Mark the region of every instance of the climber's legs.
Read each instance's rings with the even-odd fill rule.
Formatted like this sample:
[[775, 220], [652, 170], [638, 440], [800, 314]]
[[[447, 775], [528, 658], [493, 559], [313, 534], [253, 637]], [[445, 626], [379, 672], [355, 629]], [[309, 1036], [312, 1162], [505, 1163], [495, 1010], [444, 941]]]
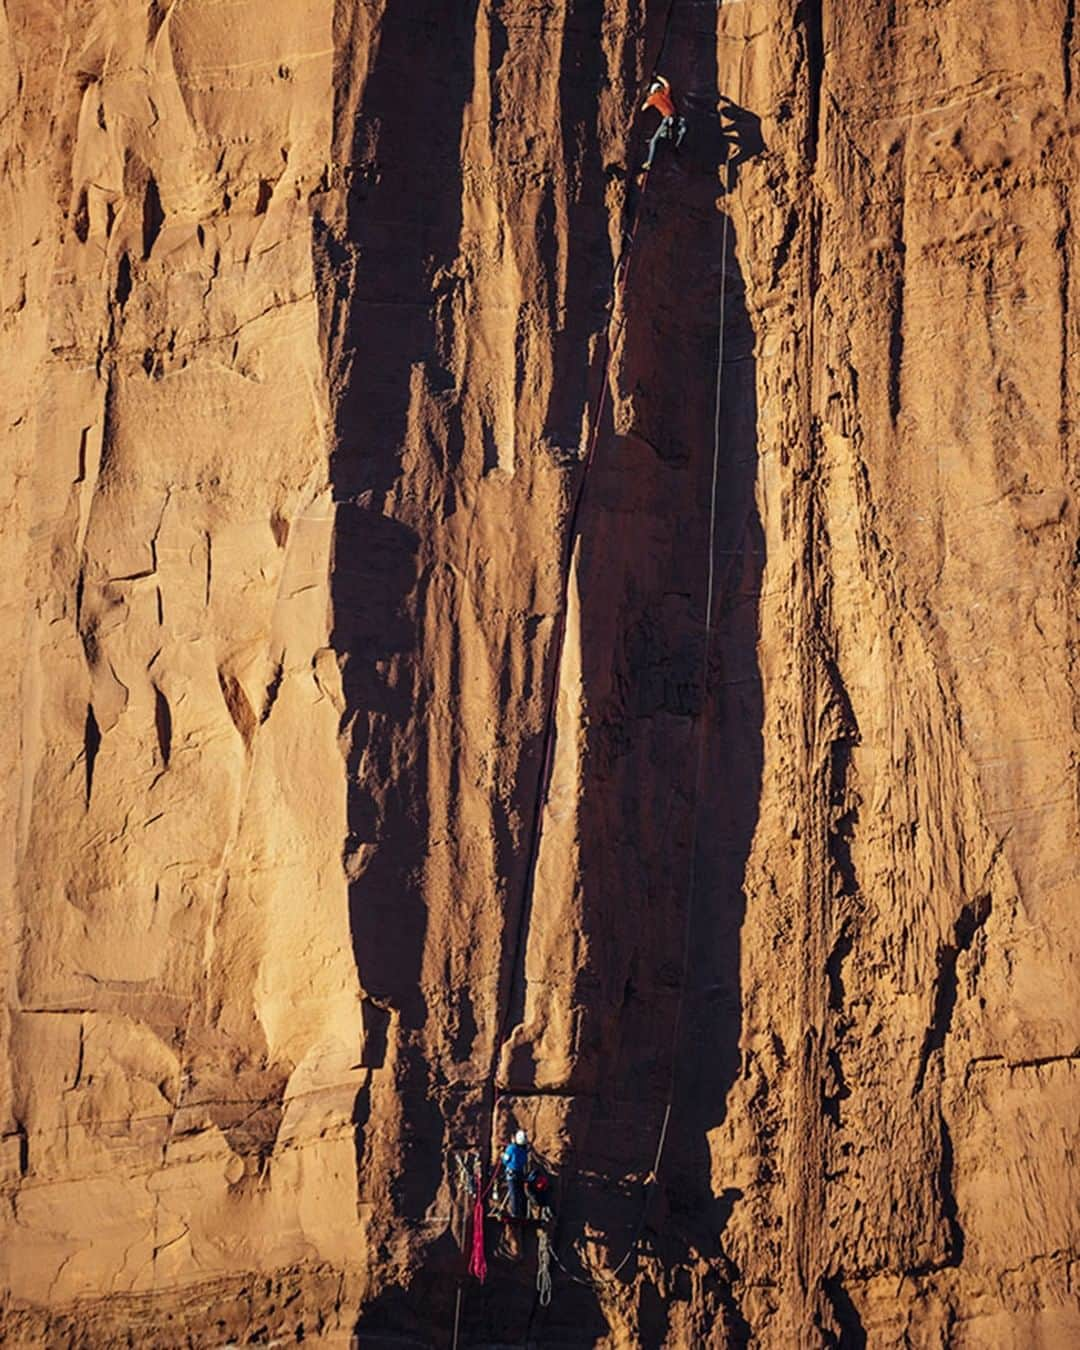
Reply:
[[666, 139], [672, 142], [673, 148], [677, 150], [681, 145], [686, 133], [686, 121], [681, 115], [672, 115], [662, 119], [649, 142], [646, 160], [642, 166], [643, 171], [647, 171], [651, 168], [659, 142]]

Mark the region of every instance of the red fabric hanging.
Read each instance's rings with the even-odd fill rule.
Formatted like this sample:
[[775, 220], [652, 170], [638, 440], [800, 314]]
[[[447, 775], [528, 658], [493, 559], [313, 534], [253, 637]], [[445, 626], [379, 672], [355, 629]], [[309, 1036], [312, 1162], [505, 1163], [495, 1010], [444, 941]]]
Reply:
[[483, 1195], [477, 1187], [473, 1216], [473, 1236], [469, 1267], [469, 1273], [482, 1283], [486, 1280], [487, 1268], [484, 1239], [485, 1204]]

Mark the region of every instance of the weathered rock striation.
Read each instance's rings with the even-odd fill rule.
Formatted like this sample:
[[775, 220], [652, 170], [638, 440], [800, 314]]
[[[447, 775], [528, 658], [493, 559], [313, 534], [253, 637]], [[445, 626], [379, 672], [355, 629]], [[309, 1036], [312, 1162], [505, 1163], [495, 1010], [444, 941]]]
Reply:
[[[0, 382], [3, 388], [3, 1013], [0, 1030], [1, 1335], [14, 1346], [195, 1346], [293, 1340], [432, 1346], [462, 1345], [1067, 1347], [1080, 1341], [1080, 833], [1077, 623], [1079, 66], [1074, 0], [781, 0], [310, 0], [8, 0], [0, 6]], [[553, 1303], [535, 1301], [535, 1249], [464, 1284], [466, 1217], [455, 1154], [488, 1149], [516, 1124], [528, 1130], [558, 1178]], [[640, 185], [641, 91], [656, 67], [672, 79], [689, 132]]]

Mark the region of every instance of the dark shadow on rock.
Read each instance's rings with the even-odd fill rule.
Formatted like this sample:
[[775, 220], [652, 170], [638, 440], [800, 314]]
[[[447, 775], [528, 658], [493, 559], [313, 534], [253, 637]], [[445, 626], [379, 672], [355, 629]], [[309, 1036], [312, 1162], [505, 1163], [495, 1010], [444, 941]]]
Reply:
[[738, 185], [740, 166], [761, 154], [765, 148], [760, 118], [748, 109], [737, 104], [727, 96], [721, 95], [718, 104], [722, 135], [726, 143], [725, 152], [727, 169], [722, 187], [723, 192], [734, 192]]
[[638, 1333], [642, 1350], [662, 1350], [666, 1343], [669, 1329], [668, 1304], [664, 1297], [652, 1283], [645, 1283], [642, 1288], [639, 1303], [638, 1318]]
[[351, 1341], [352, 1350], [440, 1350], [450, 1341], [433, 1333], [433, 1326], [453, 1326], [454, 1310], [454, 1294], [448, 1289], [425, 1289], [423, 1299], [415, 1285], [407, 1289], [395, 1286], [385, 1290], [361, 1311]]
[[[761, 687], [755, 652], [763, 544], [754, 495], [757, 464], [754, 350], [732, 224], [716, 209], [717, 173], [731, 140], [716, 112], [715, 34], [680, 31], [676, 17], [665, 63], [684, 99], [691, 133], [681, 158], [662, 148], [644, 200], [626, 307], [619, 426], [606, 425], [580, 524], [584, 676], [596, 695], [582, 816], [586, 932], [596, 963], [582, 974], [583, 1046], [593, 1065], [597, 1096], [587, 1129], [574, 1141], [578, 1170], [561, 1218], [560, 1239], [572, 1239], [586, 1221], [607, 1235], [613, 1261], [653, 1223], [654, 1250], [673, 1270], [703, 1258], [723, 1264], [720, 1236], [731, 1205], [711, 1194], [707, 1132], [719, 1124], [738, 1061], [743, 876], [754, 830], [761, 777]], [[443, 1120], [419, 1043], [427, 1012], [419, 977], [427, 929], [416, 855], [428, 836], [426, 758], [420, 753], [404, 770], [393, 748], [425, 716], [417, 650], [425, 597], [415, 531], [390, 513], [416, 381], [452, 402], [444, 359], [450, 340], [445, 289], [461, 243], [461, 121], [472, 94], [476, 2], [455, 8], [420, 0], [388, 9], [383, 20], [353, 145], [347, 220], [341, 231], [317, 226], [317, 265], [340, 354], [332, 482], [336, 508], [333, 645], [342, 663], [348, 786], [349, 909], [358, 978], [373, 1012], [368, 1078], [355, 1106], [357, 1165], [362, 1190], [376, 1153], [367, 1125], [380, 1074], [391, 1072], [406, 1123], [386, 1189], [393, 1203], [383, 1231], [417, 1223], [428, 1213], [443, 1181]], [[555, 1271], [556, 1299], [546, 1310], [536, 1306], [534, 1242], [514, 1264], [492, 1259], [488, 1284], [463, 1284], [460, 1344], [592, 1345], [610, 1332], [593, 1288]], [[427, 1244], [428, 1258], [405, 1289], [390, 1289], [362, 1310], [356, 1344], [447, 1345], [464, 1258], [450, 1232]], [[704, 565], [708, 552], [715, 361], [720, 331], [725, 345], [712, 643], [704, 651]], [[684, 977], [686, 990], [672, 1128], [653, 1211], [643, 1215], [639, 1180], [652, 1162], [671, 1066], [671, 1044]], [[592, 305], [611, 275], [604, 246], [573, 250], [574, 304]], [[555, 358], [569, 392], [547, 410], [554, 438], [582, 400], [573, 351], [588, 348], [566, 336]], [[686, 885], [695, 810], [701, 812], [688, 968], [685, 961]], [[577, 208], [574, 229], [601, 232], [607, 225], [592, 196]], [[585, 95], [569, 82], [562, 93], [564, 119], [584, 120]], [[567, 25], [565, 43], [595, 44], [599, 27]], [[430, 453], [450, 465], [461, 450], [452, 430]], [[704, 790], [697, 800], [695, 771], [698, 736], [705, 736]], [[595, 154], [584, 154], [582, 171], [603, 172]], [[594, 323], [580, 312], [567, 329]]]
[[[461, 248], [462, 128], [473, 94], [477, 0], [450, 9], [432, 0], [390, 6], [383, 18], [345, 173], [349, 188], [344, 222], [316, 222], [316, 260], [327, 344], [335, 356], [335, 447], [330, 470], [336, 517], [332, 593], [334, 616], [332, 641], [343, 679], [342, 735], [347, 744], [347, 838], [344, 849], [353, 949], [363, 1000], [365, 1082], [354, 1103], [359, 1194], [376, 1193], [382, 1210], [369, 1233], [372, 1261], [387, 1261], [402, 1237], [411, 1235], [422, 1258], [406, 1287], [394, 1286], [363, 1307], [353, 1335], [356, 1345], [447, 1346], [459, 1287], [463, 1290], [460, 1344], [526, 1343], [536, 1308], [535, 1236], [517, 1263], [494, 1256], [497, 1225], [488, 1224], [488, 1283], [465, 1281], [467, 1224], [417, 1230], [432, 1212], [444, 1179], [445, 1118], [423, 1047], [428, 1010], [420, 978], [428, 927], [419, 865], [429, 835], [427, 761], [423, 748], [403, 765], [400, 746], [410, 736], [422, 742], [425, 688], [417, 654], [426, 601], [420, 539], [408, 521], [395, 518], [395, 501], [412, 402], [423, 391], [440, 403], [448, 432], [422, 447], [435, 465], [451, 471], [462, 451], [460, 414], [447, 356], [453, 345], [454, 288], [464, 283], [453, 266]], [[593, 1291], [576, 1287], [560, 1299], [549, 1326], [568, 1344], [592, 1344], [608, 1331]], [[599, 55], [599, 20], [565, 38], [580, 47], [564, 96], [582, 120], [596, 86], [591, 73]], [[403, 1125], [395, 1140], [379, 1139], [370, 1124], [381, 1095], [398, 1099]], [[477, 1035], [477, 1016], [468, 995], [460, 994], [449, 1032], [463, 1050]], [[504, 820], [499, 844], [508, 876], [522, 869]], [[595, 201], [576, 206], [574, 229], [592, 239]], [[494, 62], [506, 40], [497, 12], [491, 13]], [[453, 510], [452, 473], [445, 471], [447, 515]]]
[[[395, 517], [395, 497], [412, 404], [419, 392], [447, 398], [444, 318], [449, 266], [459, 254], [461, 226], [461, 120], [472, 96], [475, 1], [449, 10], [431, 0], [389, 7], [379, 27], [344, 173], [348, 191], [343, 220], [315, 223], [315, 264], [336, 395], [331, 481], [336, 517], [331, 587], [334, 619], [331, 641], [342, 672], [342, 737], [347, 746], [347, 836], [343, 852], [349, 885], [349, 918], [358, 979], [364, 994], [365, 1064], [371, 1070], [353, 1108], [360, 1195], [368, 1190], [375, 1157], [393, 1159], [393, 1174], [378, 1181], [394, 1207], [385, 1224], [410, 1225], [424, 1218], [443, 1183], [443, 1126], [420, 1045], [428, 1010], [419, 978], [428, 928], [419, 864], [428, 836], [426, 756], [421, 752], [403, 762], [400, 746], [425, 720], [424, 685], [417, 654], [426, 597], [419, 556], [420, 539], [410, 523]], [[369, 1116], [386, 1072], [394, 1077], [384, 1088], [402, 1099], [408, 1124], [395, 1150], [367, 1138]], [[461, 450], [453, 426], [433, 452], [448, 461]], [[358, 79], [359, 52], [343, 52]]]
[[865, 1350], [867, 1343], [867, 1335], [857, 1310], [840, 1276], [831, 1276], [824, 1281], [824, 1291], [832, 1307], [836, 1322], [840, 1330], [838, 1336], [834, 1333], [827, 1333], [824, 1339], [826, 1344], [837, 1347], [837, 1350]]
[[[580, 441], [583, 413], [590, 386], [590, 354], [595, 336], [605, 328], [611, 296], [611, 267], [604, 171], [596, 134], [596, 95], [607, 75], [601, 32], [602, 14], [594, 0], [570, 0], [566, 12], [559, 86], [559, 115], [567, 161], [562, 168], [573, 186], [566, 196], [564, 310], [555, 313], [556, 294], [552, 284], [550, 298], [554, 339], [552, 389], [544, 424], [550, 447], [566, 463], [574, 463], [585, 450]], [[540, 246], [546, 275], [554, 281], [560, 270], [559, 244], [555, 227], [555, 182], [548, 188], [551, 228], [541, 233]]]
[[[585, 1009], [580, 1045], [597, 1092], [587, 1138], [576, 1141], [578, 1171], [559, 1225], [560, 1252], [574, 1269], [573, 1243], [586, 1223], [606, 1236], [608, 1271], [627, 1256], [618, 1278], [630, 1279], [638, 1269], [634, 1248], [644, 1242], [670, 1271], [703, 1259], [730, 1273], [721, 1238], [732, 1207], [731, 1193], [713, 1196], [708, 1135], [724, 1121], [726, 1099], [739, 1068], [741, 1023], [740, 938], [745, 909], [744, 883], [761, 794], [763, 697], [757, 650], [765, 541], [754, 495], [758, 470], [755, 338], [747, 308], [734, 222], [718, 201], [719, 170], [732, 148], [732, 114], [718, 115], [714, 33], [681, 28], [677, 6], [664, 64], [688, 120], [682, 152], [662, 144], [644, 193], [628, 269], [617, 425], [605, 424], [581, 520], [582, 665], [591, 722], [581, 809], [584, 948], [595, 955], [574, 990]], [[718, 354], [722, 343], [718, 473], [712, 538], [714, 585], [708, 651], [705, 630]], [[659, 1186], [644, 1194], [642, 1180], [652, 1167], [674, 1067], [675, 1087]], [[734, 1340], [748, 1332], [725, 1277], [717, 1280], [714, 1302]], [[763, 148], [758, 120], [740, 109], [736, 168]]]
[[353, 1344], [366, 1350], [395, 1347], [413, 1347], [417, 1350], [448, 1350], [452, 1344], [455, 1316], [459, 1314], [458, 1341], [459, 1347], [515, 1346], [538, 1350], [554, 1346], [593, 1346], [611, 1333], [592, 1290], [560, 1279], [557, 1294], [548, 1308], [540, 1308], [536, 1295], [537, 1230], [528, 1226], [517, 1233], [518, 1256], [513, 1260], [496, 1255], [502, 1224], [487, 1222], [488, 1280], [482, 1285], [467, 1276], [449, 1274], [436, 1263], [417, 1273], [408, 1288], [390, 1287], [364, 1307], [355, 1326]]

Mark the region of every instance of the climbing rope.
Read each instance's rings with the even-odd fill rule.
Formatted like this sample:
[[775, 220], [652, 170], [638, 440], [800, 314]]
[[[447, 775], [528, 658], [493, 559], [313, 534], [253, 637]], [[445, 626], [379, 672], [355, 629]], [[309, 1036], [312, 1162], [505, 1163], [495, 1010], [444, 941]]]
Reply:
[[546, 1230], [540, 1228], [538, 1236], [537, 1259], [537, 1275], [536, 1284], [538, 1301], [541, 1307], [546, 1307], [550, 1304], [552, 1296], [552, 1280], [550, 1267], [551, 1259], [551, 1248], [549, 1238]]
[[452, 1350], [458, 1350], [461, 1306], [462, 1300], [462, 1288], [460, 1282], [457, 1289], [452, 1345]]
[[485, 1205], [484, 1196], [478, 1188], [473, 1207], [472, 1240], [468, 1273], [483, 1284], [487, 1275], [487, 1267], [484, 1240]]
[[[466, 1155], [468, 1166], [462, 1159], [461, 1155], [456, 1155], [459, 1187], [472, 1202], [471, 1219], [472, 1232], [469, 1253], [468, 1273], [481, 1283], [485, 1282], [488, 1272], [485, 1247], [485, 1227], [487, 1202], [495, 1185], [498, 1173], [494, 1169], [487, 1185], [483, 1185], [483, 1171], [479, 1155], [471, 1152]], [[465, 1244], [463, 1231], [462, 1244], [463, 1248]]]

